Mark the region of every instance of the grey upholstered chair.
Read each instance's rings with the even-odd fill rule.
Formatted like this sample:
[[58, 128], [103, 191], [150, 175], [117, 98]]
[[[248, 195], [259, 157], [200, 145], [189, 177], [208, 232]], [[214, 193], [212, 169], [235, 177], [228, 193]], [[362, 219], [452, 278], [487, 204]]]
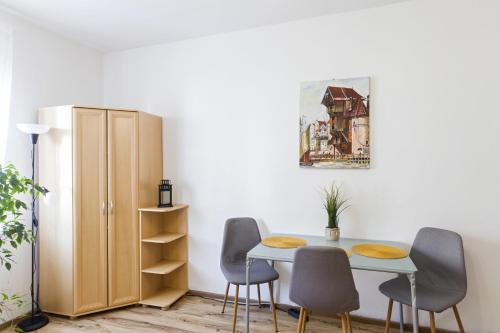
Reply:
[[[456, 305], [466, 297], [467, 285], [467, 280], [462, 239], [460, 235], [451, 231], [434, 228], [423, 228], [418, 232], [409, 255], [418, 269], [416, 276], [416, 287], [417, 309], [429, 311], [430, 317], [431, 332], [435, 333], [436, 329], [434, 313], [439, 313], [452, 307], [461, 333], [465, 332]], [[411, 306], [411, 294], [409, 280], [404, 276], [399, 277], [382, 283], [379, 288], [381, 292], [389, 298], [389, 304], [385, 332], [389, 333], [393, 300]]]
[[[220, 264], [222, 271], [227, 281], [226, 291], [222, 311], [223, 314], [227, 302], [229, 289], [231, 284], [236, 285], [236, 290], [234, 302], [233, 333], [235, 332], [238, 305], [239, 285], [246, 285], [246, 256], [249, 251], [261, 242], [261, 238], [256, 221], [253, 218], [244, 217], [240, 218], [232, 218], [227, 220], [225, 225]], [[274, 302], [272, 282], [280, 278], [278, 273], [266, 260], [255, 260], [250, 268], [250, 285], [257, 285], [258, 297], [259, 306], [261, 305], [260, 290], [260, 284], [265, 283], [269, 284], [270, 299], [275, 331], [277, 332], [276, 310]]]
[[332, 316], [338, 314], [341, 316], [343, 332], [352, 332], [351, 322], [349, 312], [359, 309], [359, 296], [355, 286], [349, 261], [344, 250], [339, 248], [311, 246], [300, 248], [296, 251], [292, 274], [289, 299], [301, 307], [299, 320], [297, 328], [297, 333], [304, 333], [308, 312], [313, 312], [324, 315]]

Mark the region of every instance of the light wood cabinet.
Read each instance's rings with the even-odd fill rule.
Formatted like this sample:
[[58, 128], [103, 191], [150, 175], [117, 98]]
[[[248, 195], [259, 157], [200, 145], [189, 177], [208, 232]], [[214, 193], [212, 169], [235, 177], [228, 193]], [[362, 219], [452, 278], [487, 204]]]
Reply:
[[[138, 206], [138, 116], [136, 112], [114, 111], [108, 111], [108, 197], [109, 201], [108, 216], [108, 254], [109, 262], [108, 266], [109, 292], [109, 306], [116, 306], [136, 302], [139, 298], [139, 277], [138, 218], [137, 212]], [[150, 191], [157, 191], [153, 186]]]
[[[73, 112], [73, 160], [74, 176], [73, 180], [74, 206], [74, 272], [75, 295], [74, 300], [74, 313], [83, 313], [106, 308], [108, 304], [107, 288], [108, 282], [107, 216], [104, 207], [107, 202], [107, 181], [106, 132], [106, 110], [88, 109], [81, 109], [75, 108]], [[40, 221], [43, 226], [50, 223], [50, 220], [45, 220], [42, 212]], [[42, 204], [40, 209], [44, 213], [45, 208], [50, 209], [54, 208]], [[43, 185], [43, 170], [40, 170], [40, 181]], [[40, 156], [41, 161], [46, 158], [44, 156]], [[55, 286], [46, 286], [51, 290]], [[40, 234], [45, 233], [42, 228]], [[45, 240], [41, 238], [41, 243]]]
[[40, 298], [42, 309], [47, 312], [71, 316], [77, 316], [139, 302], [140, 258], [138, 208], [157, 204], [157, 185], [162, 176], [162, 118], [139, 111], [70, 106], [63, 106], [39, 109], [39, 122], [50, 126], [51, 130], [39, 139], [39, 182], [49, 189], [50, 193], [40, 201]]

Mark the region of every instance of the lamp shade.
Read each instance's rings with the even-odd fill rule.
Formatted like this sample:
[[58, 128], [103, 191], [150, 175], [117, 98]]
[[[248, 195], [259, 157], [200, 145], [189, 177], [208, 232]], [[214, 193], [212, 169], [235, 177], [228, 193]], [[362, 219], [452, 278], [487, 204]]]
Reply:
[[22, 132], [29, 134], [35, 134], [40, 135], [38, 134], [43, 134], [49, 131], [50, 127], [46, 125], [41, 124], [37, 124], [19, 123], [21, 124], [17, 124], [17, 128]]

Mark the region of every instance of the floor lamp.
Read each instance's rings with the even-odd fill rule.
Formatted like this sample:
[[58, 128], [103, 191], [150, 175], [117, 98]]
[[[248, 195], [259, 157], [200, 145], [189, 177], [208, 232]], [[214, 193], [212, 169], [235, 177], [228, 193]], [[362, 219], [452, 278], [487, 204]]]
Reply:
[[[31, 288], [32, 309], [30, 317], [27, 318], [18, 323], [17, 328], [24, 332], [31, 332], [39, 329], [44, 326], [49, 322], [49, 318], [42, 312], [39, 306], [38, 291], [38, 276], [35, 289], [35, 276], [37, 268], [37, 261], [38, 225], [38, 221], [36, 215], [36, 200], [34, 192], [32, 194], [31, 210], [32, 214], [32, 232], [34, 235], [34, 240], [32, 244], [32, 265]], [[35, 181], [35, 150], [39, 135], [48, 132], [50, 128], [49, 126], [38, 124], [18, 124], [17, 127], [20, 131], [30, 135], [32, 146], [31, 157], [32, 177], [33, 185]]]

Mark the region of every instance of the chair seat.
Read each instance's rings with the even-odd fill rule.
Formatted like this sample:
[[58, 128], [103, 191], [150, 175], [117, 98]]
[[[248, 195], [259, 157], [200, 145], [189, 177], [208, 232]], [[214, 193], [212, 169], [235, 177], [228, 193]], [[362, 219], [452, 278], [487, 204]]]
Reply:
[[348, 298], [342, 299], [330, 298], [324, 296], [329, 294], [328, 288], [325, 288], [324, 293], [311, 293], [307, 295], [291, 295], [290, 300], [300, 306], [309, 310], [310, 311], [320, 315], [328, 316], [332, 316], [343, 313], [359, 310], [360, 306], [359, 301], [359, 295], [356, 289]]
[[[250, 267], [250, 273], [249, 275], [250, 285], [265, 283], [277, 280], [279, 276], [278, 272], [265, 260], [256, 260]], [[246, 284], [246, 264], [240, 265], [232, 264], [234, 265], [226, 265], [222, 267], [222, 271], [226, 279], [230, 283], [240, 285]]]
[[[463, 292], [452, 289], [447, 289], [440, 287], [434, 287], [417, 283], [416, 287], [417, 303], [417, 308], [421, 310], [436, 312], [441, 312], [459, 303], [465, 296]], [[379, 286], [379, 290], [388, 297], [398, 302], [411, 306], [411, 288], [410, 283], [407, 277], [402, 276], [385, 282]]]

